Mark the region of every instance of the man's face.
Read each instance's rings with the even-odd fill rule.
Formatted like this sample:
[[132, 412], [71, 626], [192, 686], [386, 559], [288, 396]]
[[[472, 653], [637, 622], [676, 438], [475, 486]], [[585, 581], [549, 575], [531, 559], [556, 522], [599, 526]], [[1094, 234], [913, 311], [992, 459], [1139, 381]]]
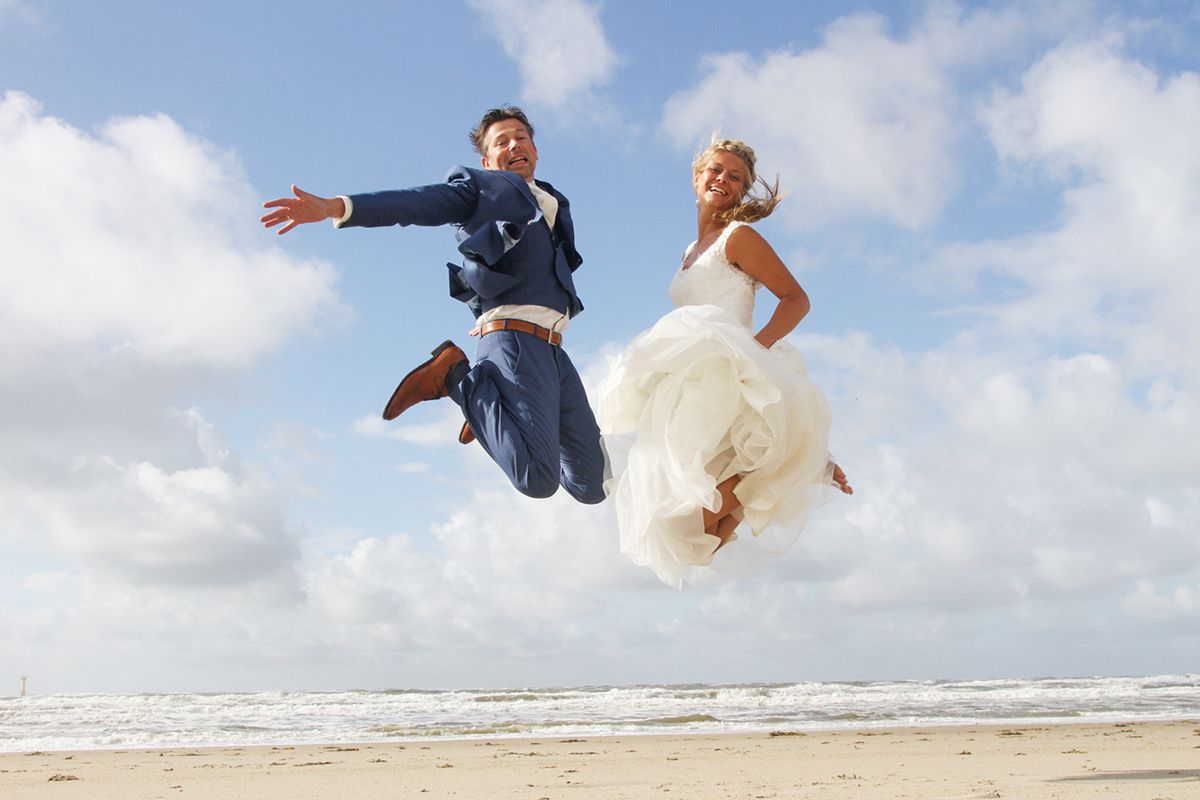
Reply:
[[533, 179], [537, 160], [537, 151], [532, 138], [524, 124], [518, 120], [510, 118], [498, 121], [489, 126], [484, 135], [485, 150], [481, 160], [483, 167], [490, 170], [507, 170], [516, 173], [527, 181]]

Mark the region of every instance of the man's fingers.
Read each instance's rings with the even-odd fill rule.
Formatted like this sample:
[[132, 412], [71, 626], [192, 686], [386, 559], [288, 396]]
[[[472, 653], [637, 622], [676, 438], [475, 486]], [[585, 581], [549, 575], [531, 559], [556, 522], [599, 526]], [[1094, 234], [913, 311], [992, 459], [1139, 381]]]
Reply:
[[286, 209], [275, 211], [261, 217], [260, 220], [265, 226], [272, 227], [289, 218], [291, 213]]
[[275, 209], [259, 218], [264, 227], [271, 228], [286, 222], [286, 226], [277, 231], [278, 235], [287, 233], [301, 223], [315, 221], [322, 217], [316, 204], [319, 198], [294, 185], [291, 187], [296, 197], [277, 198], [263, 203], [263, 208]]

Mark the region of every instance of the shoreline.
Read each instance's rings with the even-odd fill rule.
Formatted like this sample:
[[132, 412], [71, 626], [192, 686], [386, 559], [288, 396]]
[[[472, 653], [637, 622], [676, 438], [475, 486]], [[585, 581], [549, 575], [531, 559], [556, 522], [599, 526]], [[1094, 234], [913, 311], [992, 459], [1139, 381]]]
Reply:
[[640, 798], [682, 796], [692, 800], [727, 798], [916, 798], [965, 797], [1078, 798], [1116, 795], [1129, 800], [1178, 800], [1200, 796], [1200, 718], [1156, 721], [926, 726], [748, 733], [655, 733], [596, 736], [551, 736], [286, 745], [148, 748], [0, 753], [0, 797], [113, 799], [176, 797], [200, 798], [336, 798], [340, 800], [391, 800], [408, 797], [517, 798]]
[[852, 733], [875, 735], [880, 732], [894, 733], [989, 728], [1033, 729], [1067, 727], [1093, 727], [1181, 723], [1200, 725], [1200, 708], [1196, 715], [1168, 715], [1131, 718], [1119, 715], [1081, 720], [1052, 717], [1042, 719], [984, 720], [887, 724], [876, 721], [847, 722], [836, 726], [796, 729], [758, 727], [728, 730], [645, 730], [592, 733], [574, 731], [511, 734], [507, 733], [459, 733], [400, 736], [378, 739], [287, 740], [263, 743], [246, 742], [171, 744], [130, 744], [93, 747], [42, 748], [15, 750], [0, 750], [0, 757], [35, 753], [62, 754], [155, 752], [278, 749], [282, 748], [363, 747], [397, 745], [416, 746], [429, 743], [443, 744], [488, 742], [493, 744], [548, 741], [568, 739], [604, 740], [622, 738], [637, 740], [645, 738], [732, 737], [763, 737], [813, 736]]

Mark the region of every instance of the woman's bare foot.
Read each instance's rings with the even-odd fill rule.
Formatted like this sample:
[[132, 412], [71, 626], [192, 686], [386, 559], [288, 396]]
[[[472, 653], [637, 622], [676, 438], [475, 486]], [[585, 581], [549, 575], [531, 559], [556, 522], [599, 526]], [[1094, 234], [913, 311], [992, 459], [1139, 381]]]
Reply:
[[737, 539], [736, 529], [743, 517], [740, 508], [721, 518], [712, 534], [718, 538], [720, 542], [713, 552], [715, 553], [727, 544]]
[[833, 485], [837, 486], [842, 492], [848, 495], [853, 495], [853, 490], [844, 471], [836, 462], [833, 466], [832, 479]]
[[737, 539], [736, 529], [745, 516], [740, 507], [732, 512], [722, 517], [704, 532], [717, 538], [719, 542], [712, 552], [715, 553], [727, 544]]
[[742, 505], [734, 493], [734, 489], [742, 479], [742, 475], [735, 475], [718, 484], [716, 488], [719, 492], [721, 501], [716, 511], [703, 510], [702, 518], [704, 531], [712, 535], [717, 535], [717, 526], [726, 516], [738, 510]]

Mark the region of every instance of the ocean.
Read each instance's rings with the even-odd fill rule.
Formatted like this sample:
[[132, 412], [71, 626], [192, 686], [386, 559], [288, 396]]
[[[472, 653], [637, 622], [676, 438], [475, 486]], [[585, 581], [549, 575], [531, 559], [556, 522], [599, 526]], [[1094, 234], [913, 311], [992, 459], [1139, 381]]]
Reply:
[[815, 682], [724, 685], [662, 685], [492, 689], [424, 690], [274, 691], [247, 693], [68, 694], [0, 698], [0, 751], [68, 750], [348, 743], [420, 740], [429, 738], [578, 737], [607, 735], [748, 732], [804, 732], [839, 729], [978, 724], [1016, 725], [1200, 718], [1200, 674], [1123, 677], [853, 682]]

